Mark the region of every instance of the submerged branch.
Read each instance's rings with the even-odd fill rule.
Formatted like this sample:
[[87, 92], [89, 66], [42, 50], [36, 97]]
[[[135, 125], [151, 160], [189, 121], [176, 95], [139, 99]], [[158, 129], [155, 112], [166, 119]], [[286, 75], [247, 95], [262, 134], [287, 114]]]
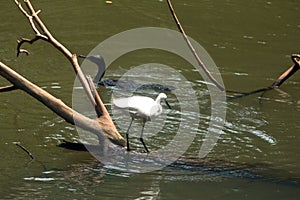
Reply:
[[294, 65], [289, 68], [277, 78], [277, 80], [272, 83], [272, 85], [267, 87], [258, 89], [250, 92], [242, 92], [244, 93], [227, 90], [226, 92], [234, 93], [238, 93], [240, 94], [227, 98], [230, 99], [235, 99], [263, 92], [261, 96], [263, 96], [265, 92], [278, 88], [289, 78], [294, 74], [300, 69], [300, 55], [298, 54], [292, 54], [291, 58], [294, 63]]
[[287, 70], [273, 83], [271, 87], [276, 88], [274, 87], [279, 87], [290, 77], [299, 70], [300, 66], [300, 55], [298, 54], [293, 54], [291, 57], [291, 58], [294, 63], [294, 65], [292, 66]]
[[34, 157], [30, 151], [28, 150], [18, 142], [14, 142], [14, 144], [21, 148], [24, 152], [26, 152], [29, 157], [33, 160], [34, 160]]

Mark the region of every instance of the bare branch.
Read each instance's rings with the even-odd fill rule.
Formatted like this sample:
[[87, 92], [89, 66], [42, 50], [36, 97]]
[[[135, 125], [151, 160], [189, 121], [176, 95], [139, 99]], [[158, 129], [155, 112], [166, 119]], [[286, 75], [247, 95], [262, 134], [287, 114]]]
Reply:
[[27, 9], [24, 9], [21, 4], [16, 0], [15, 1], [16, 4], [25, 17], [29, 20], [30, 25], [35, 33], [35, 38], [31, 39], [22, 38], [18, 43], [17, 48], [17, 54], [24, 52], [28, 54], [30, 53], [26, 50], [20, 48], [24, 43], [28, 43], [32, 44], [40, 39], [50, 43], [57, 49], [69, 60], [91, 103], [95, 108], [98, 118], [97, 120], [88, 118], [75, 111], [71, 108], [64, 104], [61, 100], [56, 98], [42, 89], [27, 80], [2, 63], [0, 61], [0, 75], [1, 75], [17, 87], [23, 90], [45, 105], [68, 122], [77, 126], [98, 135], [99, 140], [104, 136], [114, 143], [120, 146], [125, 146], [125, 140], [118, 132], [109, 114], [97, 92], [93, 84], [89, 84], [79, 65], [76, 54], [71, 53], [68, 49], [55, 39], [42, 21], [38, 15], [41, 11], [35, 11], [30, 1], [31, 0], [24, 0]]
[[298, 54], [292, 54], [291, 58], [294, 63], [294, 65], [292, 66], [282, 74], [281, 75], [281, 76], [270, 86], [274, 88], [279, 87], [290, 77], [300, 69], [300, 55]]
[[100, 138], [104, 136], [117, 145], [121, 146], [125, 146], [125, 141], [123, 137], [119, 134], [115, 127], [113, 123], [108, 125], [109, 121], [107, 120], [95, 120], [91, 119], [75, 111], [62, 102], [61, 100], [56, 98], [41, 88], [29, 81], [19, 74], [8, 67], [4, 63], [0, 62], [0, 75], [6, 79], [18, 88], [24, 91], [42, 103], [58, 115], [70, 123], [77, 126], [83, 129], [91, 132], [95, 134]]
[[[41, 12], [40, 10], [36, 12], [33, 9], [32, 15], [29, 15], [26, 10], [22, 7], [21, 3], [20, 3], [16, 0], [15, 1], [15, 2], [22, 13], [27, 17], [32, 28], [36, 35], [40, 37], [44, 37], [44, 39], [49, 39], [46, 36], [42, 35], [38, 29], [35, 25], [34, 21], [34, 17], [38, 17], [36, 16]], [[25, 1], [26, 3], [26, 0]]]
[[[41, 11], [35, 11], [30, 1], [28, 0], [24, 0], [25, 3], [27, 7], [31, 14], [31, 15], [28, 14], [22, 6], [17, 0], [15, 0], [16, 3], [21, 11], [29, 20], [30, 24], [34, 31], [36, 35], [36, 37], [30, 41], [31, 40], [26, 40], [18, 43], [18, 55], [20, 52], [20, 48], [23, 43], [26, 42], [32, 43], [39, 39], [42, 39], [48, 42], [65, 55], [71, 63], [75, 72], [77, 75], [86, 93], [92, 104], [95, 108], [100, 109], [101, 105], [98, 105], [95, 101], [93, 94], [92, 94], [85, 76], [82, 71], [78, 63], [76, 55], [72, 53], [58, 41], [55, 39], [45, 25], [39, 17], [38, 14]], [[44, 33], [44, 35], [40, 34], [40, 33], [36, 27], [34, 21], [39, 26]], [[25, 52], [27, 51], [25, 50], [21, 50]]]
[[[95, 110], [98, 116], [98, 123], [104, 125], [108, 125], [105, 131], [115, 133], [113, 132], [117, 131], [110, 117], [110, 116], [96, 90], [93, 85], [89, 86], [88, 82], [79, 65], [76, 54], [71, 53], [70, 51], [57, 40], [53, 36], [39, 17], [38, 15], [39, 11], [35, 11], [30, 1], [31, 0], [24, 0], [27, 7], [28, 13], [17, 0], [15, 1], [20, 10], [28, 19], [32, 28], [36, 34], [36, 38], [32, 40], [23, 40], [18, 43], [18, 52], [21, 52], [20, 46], [25, 42], [32, 43], [39, 39], [42, 39], [48, 42], [65, 55], [71, 63], [75, 72], [83, 87], [91, 103], [95, 108]], [[40, 29], [43, 34], [43, 36], [37, 28], [37, 25]], [[94, 90], [94, 92], [91, 91]]]
[[30, 156], [31, 159], [34, 160], [34, 157], [30, 151], [25, 148], [25, 147], [20, 144], [20, 142], [15, 142], [13, 143], [22, 149], [22, 150], [26, 152], [28, 156]]
[[179, 20], [172, 5], [171, 0], [167, 0], [167, 1], [169, 8], [174, 20], [175, 21], [178, 28], [182, 34], [185, 41], [190, 49], [198, 64], [202, 69], [211, 81], [222, 91], [224, 91], [225, 90], [223, 86], [214, 78], [201, 60], [190, 41], [183, 28], [179, 21]]
[[[42, 21], [39, 17], [38, 14], [42, 11], [35, 11], [30, 1], [28, 0], [24, 0], [25, 3], [27, 7], [30, 12], [30, 14], [28, 14], [28, 13], [17, 0], [15, 0], [16, 3], [20, 10], [28, 19], [32, 28], [37, 36], [40, 37], [45, 40], [52, 44], [52, 45], [60, 51], [71, 61], [72, 59], [72, 53], [59, 42], [55, 39]], [[37, 25], [41, 30], [44, 34], [41, 34], [37, 27], [35, 26], [35, 22]]]
[[38, 36], [36, 36], [36, 37], [32, 39], [22, 38], [19, 40], [17, 40], [17, 57], [18, 57], [20, 53], [26, 53], [24, 54], [29, 55], [30, 53], [29, 51], [25, 49], [21, 49], [21, 45], [22, 47], [23, 43], [27, 43], [32, 44], [36, 41], [42, 38]]
[[27, 18], [31, 17], [27, 12], [22, 6], [21, 3], [20, 3], [16, 0], [15, 1], [16, 4], [20, 10]]
[[[93, 96], [96, 97], [96, 95], [98, 95], [98, 94], [95, 88], [93, 80], [90, 75], [85, 76], [87, 77], [87, 80], [91, 91]], [[103, 115], [102, 110], [99, 106], [96, 106], [100, 104], [98, 103], [97, 105], [96, 100], [96, 98], [95, 99], [95, 104], [96, 102], [95, 106], [95, 110], [97, 114], [98, 118], [99, 117]]]
[[296, 66], [297, 64], [300, 69], [300, 54], [292, 54], [291, 58], [295, 64]]
[[267, 91], [279, 88], [287, 79], [297, 72], [300, 68], [300, 55], [298, 54], [292, 54], [291, 58], [294, 63], [294, 65], [289, 68], [277, 78], [277, 80], [272, 83], [272, 85], [267, 87], [258, 89], [250, 92], [243, 93], [232, 91], [228, 91], [227, 89], [227, 92], [240, 93], [240, 94], [227, 98], [230, 99], [235, 99], [247, 96], [258, 93], [262, 92], [261, 97], [260, 95], [260, 99]]
[[15, 87], [15, 85], [7, 85], [9, 86], [4, 86], [0, 87], [0, 92], [5, 92], [12, 91], [17, 89], [19, 88]]

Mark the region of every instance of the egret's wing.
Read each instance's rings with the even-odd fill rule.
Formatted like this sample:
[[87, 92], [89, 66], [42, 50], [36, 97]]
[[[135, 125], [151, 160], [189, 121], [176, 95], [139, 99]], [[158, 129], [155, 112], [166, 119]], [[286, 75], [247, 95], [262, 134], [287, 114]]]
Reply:
[[132, 96], [134, 97], [129, 97], [128, 104], [130, 108], [132, 108], [136, 109], [140, 111], [146, 110], [152, 107], [155, 103], [155, 102], [152, 98], [141, 96]]
[[114, 99], [113, 101], [113, 105], [118, 108], [124, 109], [129, 108], [129, 98], [121, 98], [117, 99]]
[[134, 116], [148, 117], [155, 116], [159, 115], [162, 111], [162, 109], [161, 105], [157, 104], [152, 98], [141, 96], [132, 96], [132, 97], [116, 99], [113, 100], [113, 104], [116, 108], [123, 109], [128, 109], [130, 113], [136, 115]]
[[157, 116], [161, 114], [162, 112], [162, 106], [158, 104], [157, 104], [153, 106], [152, 106], [150, 110], [150, 116]]
[[148, 97], [140, 96], [131, 96], [133, 97], [124, 98], [114, 99], [112, 104], [118, 108], [129, 108], [142, 109], [144, 106], [144, 108], [154, 104], [155, 103], [154, 100]]

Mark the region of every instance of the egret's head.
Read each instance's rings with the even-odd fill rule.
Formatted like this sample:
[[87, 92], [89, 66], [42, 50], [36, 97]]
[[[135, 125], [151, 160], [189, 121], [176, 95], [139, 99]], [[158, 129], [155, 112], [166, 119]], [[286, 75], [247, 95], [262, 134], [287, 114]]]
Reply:
[[161, 99], [167, 99], [167, 95], [165, 93], [161, 93], [157, 96]]
[[160, 103], [160, 100], [164, 100], [169, 109], [171, 109], [171, 107], [168, 102], [167, 99], [167, 95], [164, 93], [160, 93], [156, 99], [156, 102]]

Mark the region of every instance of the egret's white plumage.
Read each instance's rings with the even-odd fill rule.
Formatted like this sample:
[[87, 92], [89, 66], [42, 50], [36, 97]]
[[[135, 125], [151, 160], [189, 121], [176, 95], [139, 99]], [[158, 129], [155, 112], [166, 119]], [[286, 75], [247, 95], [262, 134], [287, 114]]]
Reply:
[[131, 122], [126, 133], [127, 141], [127, 148], [128, 152], [130, 150], [129, 148], [128, 133], [131, 126], [132, 122], [135, 118], [141, 118], [142, 120], [142, 129], [140, 139], [145, 148], [147, 152], [149, 152], [144, 142], [142, 137], [143, 135], [144, 126], [146, 121], [150, 121], [152, 116], [153, 117], [157, 116], [162, 113], [162, 107], [160, 104], [161, 100], [165, 100], [166, 103], [169, 108], [171, 108], [166, 100], [167, 96], [165, 93], [160, 93], [155, 100], [149, 97], [141, 96], [134, 96], [126, 98], [114, 99], [113, 102], [113, 106], [119, 109], [128, 109], [132, 118]]
[[151, 117], [157, 116], [161, 114], [162, 110], [162, 106], [160, 104], [161, 100], [167, 98], [166, 94], [162, 93], [161, 92], [155, 100], [149, 97], [141, 96], [134, 96], [126, 98], [114, 99], [113, 103], [116, 108], [123, 109], [129, 109], [131, 115], [135, 117], [143, 118], [147, 121], [149, 121]]

